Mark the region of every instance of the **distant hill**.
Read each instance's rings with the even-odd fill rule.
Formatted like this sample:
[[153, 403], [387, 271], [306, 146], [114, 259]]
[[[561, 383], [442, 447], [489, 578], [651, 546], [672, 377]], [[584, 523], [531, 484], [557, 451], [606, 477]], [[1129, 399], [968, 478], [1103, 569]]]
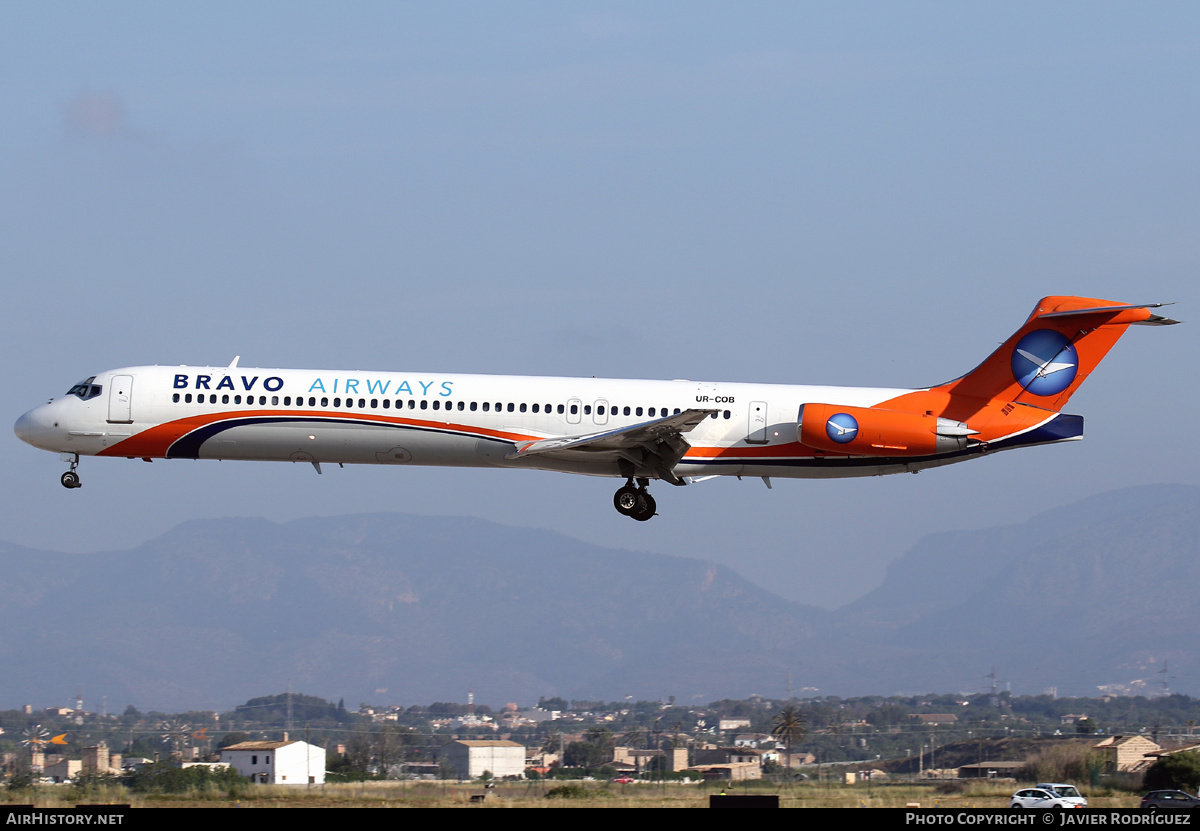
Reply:
[[535, 702], [540, 695], [606, 697], [669, 695], [680, 690], [748, 694], [766, 683], [778, 687], [787, 670], [786, 652], [814, 638], [814, 625], [830, 613], [781, 600], [718, 565], [691, 559], [600, 548], [552, 532], [506, 527], [478, 520], [386, 514], [303, 520], [282, 525], [247, 519], [190, 522], [132, 551], [82, 555], [51, 554], [8, 546], [0, 548], [0, 626], [8, 634], [0, 648], [0, 705], [30, 698], [60, 700], [79, 686], [140, 707], [225, 706], [268, 690], [291, 688], [357, 701], [416, 702], [463, 700], [471, 687], [491, 701]]
[[[884, 584], [836, 613], [843, 626], [855, 620], [870, 630], [872, 651], [913, 650], [928, 662], [918, 673], [891, 663], [887, 674], [918, 690], [921, 677], [938, 683], [941, 690], [954, 680], [984, 675], [992, 664], [1003, 670], [1002, 678], [1018, 679], [1025, 693], [1056, 685], [1063, 694], [1095, 695], [1099, 685], [1134, 685], [1128, 689], [1153, 692], [1172, 675], [1172, 688], [1195, 692], [1199, 679], [1193, 642], [1200, 631], [1200, 487], [1159, 485], [1110, 492], [1040, 514], [1025, 523], [985, 531], [938, 534], [923, 539], [889, 567]], [[1169, 673], [1160, 673], [1167, 660]]]
[[1160, 486], [1116, 491], [1040, 515], [1018, 526], [927, 536], [892, 564], [882, 585], [835, 613], [791, 603], [758, 588], [724, 567], [693, 559], [602, 548], [547, 531], [506, 527], [478, 520], [383, 514], [300, 520], [282, 525], [254, 519], [192, 521], [134, 550], [69, 556], [0, 544], [0, 707], [62, 701], [82, 685], [89, 703], [102, 693], [116, 709], [131, 703], [142, 709], [223, 708], [265, 692], [291, 688], [348, 702], [413, 703], [464, 699], [469, 687], [484, 701], [533, 703], [540, 695], [612, 700], [676, 695], [680, 701], [785, 694], [787, 682], [839, 695], [980, 689], [991, 667], [1019, 693], [1056, 685], [1062, 694], [1093, 695], [1102, 684], [1156, 684], [1165, 659], [1179, 691], [1196, 693], [1197, 667], [1190, 648], [1200, 625], [1195, 595], [1200, 559], [1200, 487]]

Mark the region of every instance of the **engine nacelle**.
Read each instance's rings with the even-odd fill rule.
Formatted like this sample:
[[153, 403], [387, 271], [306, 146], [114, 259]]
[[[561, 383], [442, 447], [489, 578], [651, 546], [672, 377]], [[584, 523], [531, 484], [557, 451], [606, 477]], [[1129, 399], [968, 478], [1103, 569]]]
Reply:
[[802, 406], [799, 413], [798, 438], [803, 445], [819, 450], [840, 455], [891, 456], [924, 456], [966, 449], [971, 442], [969, 437], [977, 433], [964, 423], [932, 415], [881, 409], [810, 403]]

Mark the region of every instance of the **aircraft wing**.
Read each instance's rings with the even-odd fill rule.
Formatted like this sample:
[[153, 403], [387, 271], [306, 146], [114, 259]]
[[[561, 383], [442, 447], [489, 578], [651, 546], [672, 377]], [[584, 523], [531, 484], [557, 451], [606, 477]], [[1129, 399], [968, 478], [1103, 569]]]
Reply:
[[681, 480], [671, 471], [691, 446], [682, 437], [717, 410], [707, 409], [689, 409], [680, 413], [617, 429], [587, 434], [520, 443], [504, 457], [513, 461], [538, 456], [568, 460], [577, 460], [584, 458], [626, 461], [636, 470], [652, 470], [658, 477], [677, 485]]

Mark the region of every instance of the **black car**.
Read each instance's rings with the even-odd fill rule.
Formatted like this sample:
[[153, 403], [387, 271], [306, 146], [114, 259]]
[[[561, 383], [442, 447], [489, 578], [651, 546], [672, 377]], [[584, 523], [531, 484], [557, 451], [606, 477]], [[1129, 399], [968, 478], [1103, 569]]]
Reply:
[[1183, 811], [1192, 810], [1200, 806], [1200, 797], [1190, 795], [1182, 791], [1176, 790], [1159, 790], [1147, 793], [1141, 800], [1140, 808], [1152, 811]]

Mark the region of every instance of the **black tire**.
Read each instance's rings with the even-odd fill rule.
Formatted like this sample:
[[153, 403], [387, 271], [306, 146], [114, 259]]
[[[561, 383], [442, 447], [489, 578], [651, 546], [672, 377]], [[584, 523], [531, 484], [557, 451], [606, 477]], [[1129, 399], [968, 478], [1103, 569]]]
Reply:
[[619, 489], [614, 496], [614, 506], [617, 511], [623, 515], [628, 516], [633, 516], [638, 509], [641, 503], [638, 489], [628, 485]]
[[81, 485], [78, 475], [73, 471], [67, 471], [61, 475], [60, 481], [65, 488], [72, 489], [80, 487]]
[[643, 491], [639, 491], [639, 495], [637, 508], [634, 512], [630, 514], [636, 521], [643, 522], [648, 520], [655, 516], [656, 508], [656, 503], [652, 496], [647, 492]]

